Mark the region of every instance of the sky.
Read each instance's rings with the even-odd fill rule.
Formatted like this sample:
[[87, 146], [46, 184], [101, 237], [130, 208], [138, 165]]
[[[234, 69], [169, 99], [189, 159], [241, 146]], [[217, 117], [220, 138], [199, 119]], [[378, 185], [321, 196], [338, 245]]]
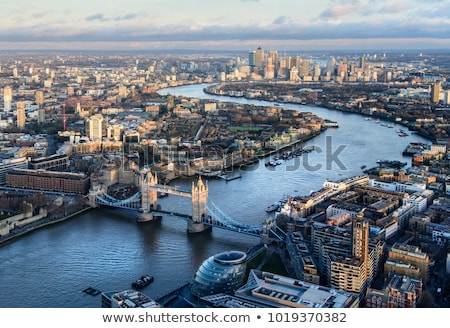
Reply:
[[385, 50], [450, 49], [450, 0], [247, 0], [81, 0], [73, 1], [51, 0], [5, 0], [0, 7], [0, 50], [54, 49], [59, 50], [136, 50], [193, 49], [216, 50], [252, 50], [258, 47], [269, 50]]

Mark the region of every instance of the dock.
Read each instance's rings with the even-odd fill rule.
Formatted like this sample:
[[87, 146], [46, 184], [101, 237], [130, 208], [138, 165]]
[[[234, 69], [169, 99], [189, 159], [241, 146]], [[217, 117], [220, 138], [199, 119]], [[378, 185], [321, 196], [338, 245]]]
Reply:
[[227, 174], [227, 173], [217, 176], [221, 179], [228, 181], [230, 181], [241, 178], [242, 176], [240, 172], [237, 172], [237, 174]]

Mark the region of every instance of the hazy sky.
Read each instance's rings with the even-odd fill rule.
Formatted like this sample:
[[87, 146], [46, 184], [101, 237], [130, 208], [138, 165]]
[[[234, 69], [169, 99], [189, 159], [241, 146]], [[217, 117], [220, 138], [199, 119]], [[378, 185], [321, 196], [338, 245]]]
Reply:
[[79, 0], [75, 1], [53, 0], [4, 0], [2, 4], [0, 14], [0, 49], [168, 49], [173, 48], [247, 50], [260, 46], [265, 49], [291, 50], [346, 49], [350, 50], [373, 49], [450, 49], [450, 0], [155, 0]]

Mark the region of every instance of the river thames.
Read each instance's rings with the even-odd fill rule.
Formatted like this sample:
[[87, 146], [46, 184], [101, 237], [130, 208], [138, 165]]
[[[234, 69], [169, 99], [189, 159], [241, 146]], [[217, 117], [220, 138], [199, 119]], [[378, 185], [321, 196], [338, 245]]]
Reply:
[[[131, 288], [131, 282], [146, 273], [155, 276], [155, 282], [144, 289], [143, 293], [153, 298], [160, 297], [189, 281], [201, 263], [213, 254], [232, 249], [246, 251], [259, 242], [258, 238], [218, 229], [196, 235], [186, 234], [187, 223], [183, 219], [166, 215], [161, 221], [139, 224], [133, 220], [135, 212], [102, 208], [92, 210], [63, 222], [36, 231], [0, 246], [0, 307], [29, 308], [90, 308], [101, 307], [100, 295], [91, 296], [82, 292], [87, 286], [103, 291], [118, 291]], [[268, 215], [265, 211], [266, 207], [287, 195], [308, 195], [311, 191], [320, 189], [326, 179], [334, 180], [361, 174], [363, 164], [368, 168], [376, 166], [376, 160], [399, 160], [411, 164], [411, 158], [402, 156], [402, 152], [409, 142], [428, 142], [423, 137], [409, 133], [408, 137], [399, 137], [395, 131], [399, 125], [390, 128], [365, 119], [363, 116], [316, 107], [288, 104], [282, 106], [295, 110], [312, 112], [323, 118], [339, 122], [339, 128], [328, 129], [320, 135], [304, 143], [304, 147], [314, 145], [315, 151], [271, 168], [265, 166], [266, 159], [262, 159], [256, 164], [242, 168], [240, 179], [229, 181], [214, 179], [208, 181], [210, 199], [226, 213], [239, 221], [249, 224], [260, 224]], [[213, 99], [260, 105], [273, 105], [267, 102], [207, 95], [203, 91], [204, 85], [190, 85], [161, 90], [159, 94], [183, 95], [189, 97]], [[171, 195], [158, 201], [164, 210], [190, 214], [191, 206], [189, 199]], [[192, 179], [185, 178], [173, 180], [170, 184], [190, 188]]]

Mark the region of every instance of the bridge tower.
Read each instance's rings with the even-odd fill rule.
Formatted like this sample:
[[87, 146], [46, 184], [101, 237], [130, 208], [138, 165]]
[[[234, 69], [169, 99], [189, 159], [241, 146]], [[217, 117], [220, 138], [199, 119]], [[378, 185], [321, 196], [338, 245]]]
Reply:
[[203, 223], [203, 218], [207, 216], [208, 212], [206, 206], [208, 199], [208, 184], [203, 183], [200, 174], [197, 184], [193, 181], [192, 184], [192, 220], [188, 224], [188, 233], [195, 233], [200, 232], [212, 228]]
[[141, 171], [139, 179], [139, 183], [141, 190], [141, 207], [138, 213], [138, 222], [143, 222], [150, 221], [157, 218], [152, 211], [153, 209], [157, 209], [157, 190], [151, 190], [149, 186], [158, 185], [158, 180], [156, 174], [151, 174], [153, 173], [149, 170], [146, 169]]

